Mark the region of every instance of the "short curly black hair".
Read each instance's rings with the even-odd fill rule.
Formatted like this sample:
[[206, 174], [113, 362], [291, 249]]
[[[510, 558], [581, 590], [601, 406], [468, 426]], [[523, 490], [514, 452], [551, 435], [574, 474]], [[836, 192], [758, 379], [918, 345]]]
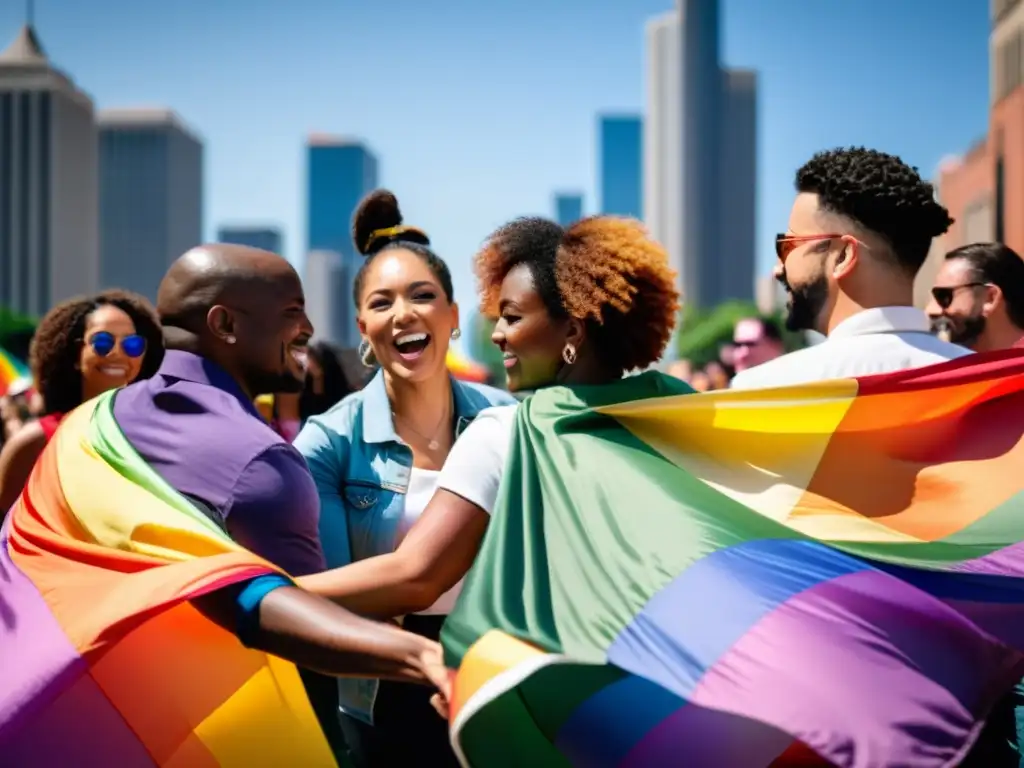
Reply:
[[517, 265], [525, 264], [549, 313], [554, 317], [572, 317], [585, 322], [597, 353], [608, 367], [624, 372], [647, 367], [660, 358], [671, 336], [680, 306], [675, 274], [669, 267], [665, 250], [649, 236], [642, 224], [634, 219], [610, 216], [596, 216], [583, 219], [565, 229], [550, 220], [534, 217], [516, 219], [493, 233], [475, 259], [483, 315], [497, 317], [501, 285], [506, 275]]
[[818, 194], [822, 209], [848, 217], [865, 229], [882, 237], [890, 245], [896, 262], [908, 274], [915, 275], [925, 261], [933, 239], [945, 233], [953, 222], [947, 210], [936, 199], [933, 186], [921, 178], [917, 169], [906, 164], [898, 157], [862, 147], [850, 147], [818, 152], [796, 173], [795, 184], [797, 192]]
[[384, 189], [378, 189], [369, 193], [360, 203], [353, 217], [352, 232], [354, 244], [358, 251], [366, 257], [354, 280], [353, 297], [355, 305], [359, 306], [369, 266], [377, 255], [386, 250], [399, 248], [411, 251], [422, 258], [439, 282], [449, 302], [454, 301], [453, 281], [447, 264], [430, 247], [430, 240], [425, 232], [417, 228], [402, 225], [403, 219], [397, 199], [393, 193]]
[[82, 403], [82, 377], [77, 365], [88, 316], [98, 308], [108, 305], [116, 307], [124, 312], [131, 318], [137, 333], [145, 338], [147, 347], [138, 379], [150, 378], [158, 369], [165, 353], [162, 330], [154, 308], [143, 296], [122, 290], [108, 290], [90, 296], [76, 297], [54, 306], [41, 320], [31, 341], [29, 355], [34, 384], [42, 397], [45, 413], [66, 413]]

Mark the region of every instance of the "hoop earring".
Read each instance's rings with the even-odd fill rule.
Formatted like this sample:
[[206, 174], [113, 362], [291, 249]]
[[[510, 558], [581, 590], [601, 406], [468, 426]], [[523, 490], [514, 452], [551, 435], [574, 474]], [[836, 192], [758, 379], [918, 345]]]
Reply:
[[572, 365], [576, 362], [577, 352], [576, 348], [571, 343], [566, 343], [562, 351], [562, 358], [567, 365]]
[[376, 367], [377, 361], [368, 340], [364, 338], [360, 343], [358, 348], [358, 352], [361, 363], [368, 368]]
[[452, 330], [451, 335], [451, 340], [458, 340], [461, 336], [461, 329], [457, 327]]

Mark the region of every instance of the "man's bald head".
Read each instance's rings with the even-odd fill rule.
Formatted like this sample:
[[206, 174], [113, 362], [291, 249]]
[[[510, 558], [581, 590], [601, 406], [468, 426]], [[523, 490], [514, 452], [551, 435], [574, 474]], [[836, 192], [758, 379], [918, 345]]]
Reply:
[[301, 280], [289, 263], [277, 254], [245, 246], [217, 244], [195, 247], [178, 259], [168, 271], [158, 290], [158, 313], [163, 324], [168, 349], [196, 353], [229, 372], [249, 395], [300, 391], [305, 381], [307, 356], [305, 349], [313, 330], [306, 314]]
[[157, 304], [158, 315], [165, 327], [178, 328], [198, 335], [202, 333], [209, 311], [218, 304], [251, 300], [264, 291], [284, 282], [297, 282], [298, 278], [293, 268], [283, 257], [270, 252], [245, 246], [226, 244], [211, 244], [191, 249], [173, 263], [159, 286]]

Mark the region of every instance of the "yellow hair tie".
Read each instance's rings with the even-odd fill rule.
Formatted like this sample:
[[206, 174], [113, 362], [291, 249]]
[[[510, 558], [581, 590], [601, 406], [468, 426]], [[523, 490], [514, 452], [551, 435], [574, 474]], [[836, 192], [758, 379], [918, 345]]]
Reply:
[[392, 238], [404, 233], [414, 232], [425, 238], [427, 237], [425, 232], [418, 228], [405, 225], [397, 225], [391, 227], [379, 229], [372, 231], [368, 237], [364, 249], [369, 252], [370, 247], [377, 239], [384, 238]]

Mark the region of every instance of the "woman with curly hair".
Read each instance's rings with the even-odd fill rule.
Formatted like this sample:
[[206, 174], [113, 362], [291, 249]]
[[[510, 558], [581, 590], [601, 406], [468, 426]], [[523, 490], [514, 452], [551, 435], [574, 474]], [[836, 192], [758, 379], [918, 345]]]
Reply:
[[[615, 383], [628, 373], [657, 362], [669, 340], [679, 307], [679, 295], [664, 250], [649, 237], [639, 221], [598, 215], [565, 228], [541, 218], [518, 219], [493, 233], [475, 260], [484, 313], [498, 319], [491, 339], [502, 350], [509, 389], [520, 392], [556, 385], [602, 385]], [[395, 552], [304, 579], [304, 586], [368, 616], [390, 617], [418, 611], [459, 582], [474, 562], [494, 507], [513, 428], [516, 405], [493, 407], [482, 412], [457, 441], [443, 467], [437, 490], [425, 511]], [[661, 394], [689, 394], [693, 389], [676, 378], [651, 371], [648, 380]]]
[[17, 499], [38, 457], [56, 429], [64, 415], [81, 404], [110, 389], [127, 385], [136, 379], [152, 377], [163, 359], [163, 340], [160, 324], [150, 303], [140, 295], [118, 290], [108, 290], [92, 296], [73, 298], [54, 307], [41, 320], [30, 345], [30, 365], [36, 389], [43, 399], [43, 416], [23, 428], [8, 441], [0, 452], [0, 519]]

